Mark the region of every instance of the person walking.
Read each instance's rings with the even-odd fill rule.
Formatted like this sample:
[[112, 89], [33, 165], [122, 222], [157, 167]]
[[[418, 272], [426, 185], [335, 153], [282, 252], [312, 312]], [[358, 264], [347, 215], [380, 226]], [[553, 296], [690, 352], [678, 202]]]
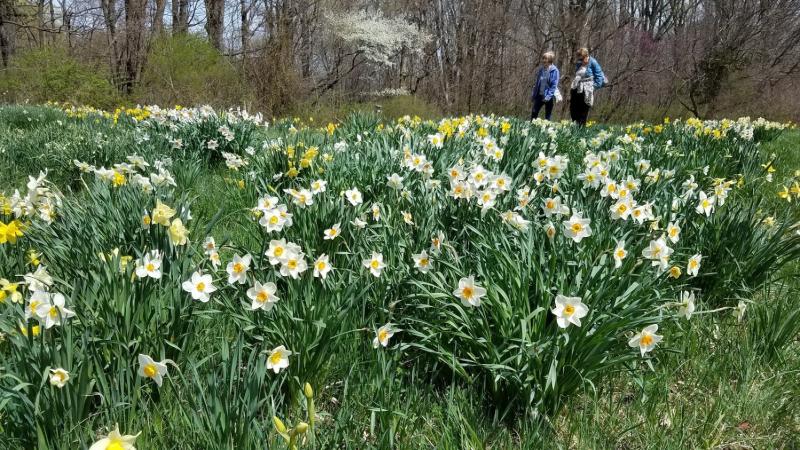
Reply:
[[545, 120], [551, 120], [552, 112], [557, 93], [560, 76], [559, 69], [555, 66], [554, 61], [555, 56], [553, 52], [547, 52], [542, 55], [541, 61], [542, 65], [537, 72], [536, 80], [531, 97], [533, 104], [531, 115], [531, 120], [538, 117], [543, 105], [545, 109]]
[[581, 126], [585, 126], [587, 121], [589, 112], [594, 103], [594, 91], [602, 87], [608, 83], [598, 61], [591, 57], [587, 48], [580, 48], [576, 54], [576, 73], [571, 83], [570, 100], [570, 112], [572, 121]]

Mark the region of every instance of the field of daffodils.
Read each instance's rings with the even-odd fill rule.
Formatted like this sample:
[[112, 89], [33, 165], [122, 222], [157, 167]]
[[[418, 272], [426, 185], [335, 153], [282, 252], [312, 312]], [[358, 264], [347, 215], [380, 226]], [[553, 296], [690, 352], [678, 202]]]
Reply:
[[[522, 447], [558, 430], [558, 422], [587, 397], [622, 379], [645, 383], [666, 358], [682, 358], [694, 322], [737, 331], [740, 340], [761, 332], [759, 353], [768, 354], [794, 342], [800, 320], [797, 303], [776, 313], [771, 303], [792, 293], [782, 280], [796, 276], [800, 245], [800, 173], [776, 172], [774, 158], [760, 149], [792, 126], [761, 120], [666, 120], [657, 124], [575, 127], [570, 124], [476, 115], [430, 121], [408, 116], [391, 122], [362, 114], [333, 125], [298, 119], [268, 121], [241, 110], [145, 107], [107, 112], [64, 105], [0, 108], [0, 448], [27, 449], [465, 448], [476, 426], [452, 443], [429, 426], [427, 412], [457, 396], [481, 416], [463, 419], [519, 431], [508, 445]], [[727, 349], [698, 346], [710, 355]]]

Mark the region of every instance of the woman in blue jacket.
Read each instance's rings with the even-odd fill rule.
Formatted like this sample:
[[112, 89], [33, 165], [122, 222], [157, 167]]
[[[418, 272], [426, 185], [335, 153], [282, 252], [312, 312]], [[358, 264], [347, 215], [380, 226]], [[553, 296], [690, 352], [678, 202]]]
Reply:
[[554, 52], [545, 52], [542, 57], [542, 65], [537, 72], [535, 84], [531, 96], [533, 103], [533, 107], [531, 115], [531, 120], [537, 117], [543, 105], [545, 108], [545, 119], [550, 120], [554, 104], [554, 99], [560, 78], [560, 73], [557, 67], [553, 64], [554, 60]]
[[576, 72], [575, 76], [571, 83], [570, 102], [570, 110], [572, 121], [581, 126], [585, 126], [588, 118], [589, 111], [593, 105], [594, 101], [594, 91], [603, 87], [606, 83], [606, 79], [598, 62], [590, 56], [587, 48], [582, 48], [577, 51]]

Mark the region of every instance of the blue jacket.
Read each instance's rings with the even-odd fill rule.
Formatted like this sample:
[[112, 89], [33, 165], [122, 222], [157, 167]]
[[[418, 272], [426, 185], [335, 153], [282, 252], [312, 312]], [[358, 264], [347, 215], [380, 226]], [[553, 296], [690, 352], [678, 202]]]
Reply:
[[[597, 89], [603, 87], [605, 84], [605, 76], [598, 62], [592, 57], [590, 57], [587, 69], [586, 75], [592, 77], [594, 81], [594, 87]], [[576, 63], [576, 72], [581, 67], [582, 63]]]
[[[553, 98], [556, 89], [557, 89], [560, 78], [560, 73], [558, 68], [553, 64], [551, 64], [549, 70], [549, 76], [546, 82], [544, 93], [544, 100], [548, 101]], [[536, 73], [536, 82], [531, 95], [531, 99], [535, 98], [539, 91], [541, 74], [544, 69], [542, 65]]]

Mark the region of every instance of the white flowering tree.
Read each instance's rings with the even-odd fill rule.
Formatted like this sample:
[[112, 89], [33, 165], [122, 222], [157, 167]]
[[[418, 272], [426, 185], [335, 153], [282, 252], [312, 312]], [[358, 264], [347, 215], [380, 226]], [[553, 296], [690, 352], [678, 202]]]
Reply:
[[379, 15], [371, 15], [363, 11], [355, 12], [333, 12], [326, 14], [326, 18], [333, 34], [347, 44], [356, 48], [359, 53], [372, 63], [392, 67], [394, 63], [391, 58], [397, 55], [403, 49], [416, 53], [421, 53], [423, 49], [431, 40], [431, 36], [416, 25], [401, 17], [390, 18]]
[[368, 13], [362, 10], [356, 11], [330, 11], [325, 14], [326, 30], [337, 44], [335, 47], [341, 50], [327, 70], [327, 75], [318, 88], [323, 92], [333, 87], [346, 77], [354, 73], [368, 73], [374, 75], [377, 71], [389, 69], [397, 70], [398, 64], [402, 70], [402, 58], [410, 55], [421, 56], [424, 49], [432, 40], [432, 36], [424, 29], [404, 17], [389, 17], [379, 13]]

